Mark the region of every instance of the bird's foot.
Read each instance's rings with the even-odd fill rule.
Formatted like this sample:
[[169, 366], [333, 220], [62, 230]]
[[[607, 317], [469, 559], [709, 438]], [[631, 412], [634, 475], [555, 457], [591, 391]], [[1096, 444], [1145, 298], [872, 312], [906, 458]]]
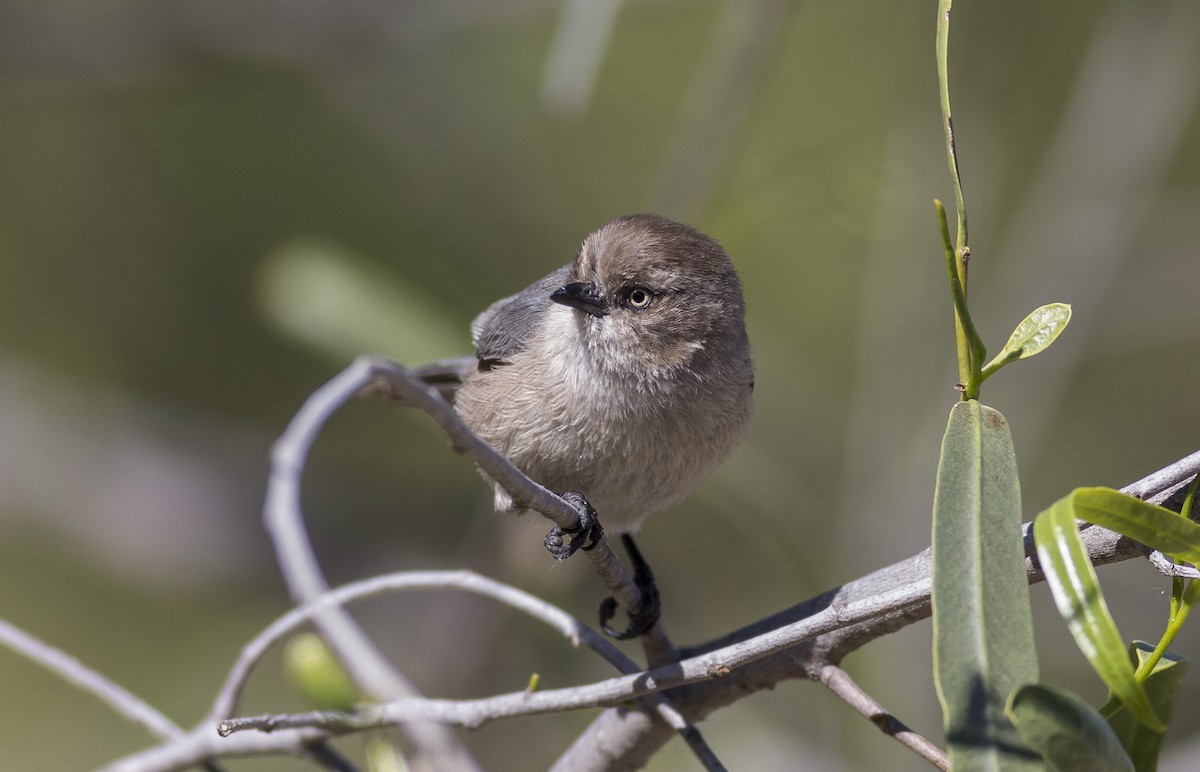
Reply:
[[580, 549], [587, 551], [593, 549], [599, 542], [603, 535], [603, 530], [595, 510], [581, 493], [574, 491], [567, 491], [561, 496], [579, 512], [579, 524], [575, 529], [567, 530], [557, 526], [553, 528], [547, 536], [544, 543], [546, 548], [555, 559], [564, 561]]
[[617, 640], [627, 640], [641, 635], [653, 628], [660, 618], [661, 610], [660, 595], [651, 569], [630, 535], [622, 534], [621, 539], [630, 557], [630, 561], [634, 571], [633, 581], [641, 593], [641, 603], [637, 611], [629, 615], [629, 624], [624, 631], [617, 631], [608, 624], [615, 615], [617, 603], [614, 597], [610, 596], [600, 603], [599, 618], [601, 629], [608, 635]]

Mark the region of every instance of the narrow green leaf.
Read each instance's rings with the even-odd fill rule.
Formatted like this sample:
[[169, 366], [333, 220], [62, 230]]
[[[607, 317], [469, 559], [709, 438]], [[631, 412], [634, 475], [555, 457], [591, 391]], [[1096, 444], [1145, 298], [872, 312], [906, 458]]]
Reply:
[[1076, 518], [1113, 530], [1172, 557], [1193, 564], [1200, 564], [1200, 525], [1174, 512], [1112, 489], [1096, 487], [1078, 489], [1069, 494]]
[[1116, 733], [1095, 709], [1071, 692], [1042, 684], [1033, 684], [1016, 689], [1010, 698], [1006, 711], [1024, 741], [1060, 772], [1133, 772], [1135, 768]]
[[1077, 513], [1074, 505], [1075, 493], [1057, 502], [1035, 518], [1033, 530], [1039, 559], [1057, 606], [1078, 646], [1105, 684], [1139, 720], [1158, 731], [1165, 731], [1140, 684], [1136, 681], [1125, 652], [1125, 646], [1104, 600], [1095, 571], [1088, 557], [1075, 524]]
[[1063, 303], [1051, 303], [1037, 308], [1017, 325], [1004, 347], [984, 369], [990, 374], [1008, 362], [1031, 357], [1039, 353], [1052, 344], [1069, 323], [1071, 316], [1071, 306]]
[[941, 451], [934, 505], [932, 606], [933, 610], [935, 683], [942, 707], [951, 767], [958, 771], [1004, 769], [1041, 769], [1034, 755], [1026, 749], [1004, 711], [1008, 695], [1019, 686], [1037, 681], [1037, 668], [1020, 526], [1020, 493], [1015, 458], [1007, 422], [999, 412], [971, 400], [956, 404], [951, 413]]
[[[1137, 772], [1149, 772], [1156, 769], [1163, 733], [1156, 732], [1137, 721], [1129, 711], [1121, 711], [1109, 718], [1108, 722], [1132, 759]], [[1155, 666], [1143, 685], [1157, 715], [1165, 721], [1170, 720], [1176, 694], [1189, 663], [1188, 659], [1167, 653]], [[1144, 642], [1134, 640], [1129, 649], [1130, 658], [1136, 668], [1150, 656], [1154, 647]]]

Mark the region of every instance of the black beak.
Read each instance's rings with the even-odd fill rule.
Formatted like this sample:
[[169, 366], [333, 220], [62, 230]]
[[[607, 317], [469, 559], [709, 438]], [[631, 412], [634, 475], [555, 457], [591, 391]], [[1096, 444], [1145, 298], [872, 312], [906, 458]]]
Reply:
[[553, 302], [578, 309], [595, 317], [602, 317], [608, 314], [601, 297], [594, 284], [589, 282], [571, 282], [551, 293], [550, 298]]

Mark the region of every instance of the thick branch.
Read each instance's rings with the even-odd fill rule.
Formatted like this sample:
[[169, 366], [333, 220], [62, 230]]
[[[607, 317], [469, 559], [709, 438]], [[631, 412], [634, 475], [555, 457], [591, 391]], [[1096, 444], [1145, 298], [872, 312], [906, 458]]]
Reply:
[[[686, 659], [725, 647], [819, 613], [828, 608], [882, 595], [891, 587], [890, 608], [870, 620], [850, 624], [789, 649], [746, 665], [722, 680], [699, 684], [669, 692], [673, 703], [688, 719], [698, 722], [712, 712], [760, 690], [772, 688], [786, 679], [818, 678], [820, 667], [839, 664], [848, 654], [867, 643], [929, 616], [930, 557], [929, 550], [867, 575], [707, 643], [680, 651]], [[671, 733], [648, 715], [633, 716], [627, 711], [606, 710], [558, 760], [555, 770], [634, 770], [671, 738]], [[1178, 510], [1190, 479], [1200, 471], [1200, 451], [1121, 489], [1144, 500]], [[1143, 555], [1143, 547], [1118, 533], [1093, 525], [1081, 533], [1093, 564], [1103, 565]], [[1035, 557], [1027, 560], [1027, 572], [1031, 583], [1044, 580]], [[1028, 523], [1025, 532], [1031, 549]]]

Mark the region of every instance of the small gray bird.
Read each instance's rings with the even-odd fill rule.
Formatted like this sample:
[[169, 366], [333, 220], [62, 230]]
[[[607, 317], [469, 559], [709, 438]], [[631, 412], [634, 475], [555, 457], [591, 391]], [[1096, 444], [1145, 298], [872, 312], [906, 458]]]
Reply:
[[[474, 432], [532, 478], [557, 493], [576, 492], [593, 506], [605, 528], [618, 533], [634, 532], [648, 515], [683, 499], [726, 458], [746, 432], [752, 410], [753, 364], [744, 322], [744, 302], [739, 278], [722, 246], [697, 230], [656, 215], [638, 214], [614, 219], [586, 238], [575, 260], [517, 294], [494, 303], [471, 324], [477, 364], [465, 374], [455, 397], [455, 410]], [[495, 487], [496, 510], [514, 509], [509, 494]]]

